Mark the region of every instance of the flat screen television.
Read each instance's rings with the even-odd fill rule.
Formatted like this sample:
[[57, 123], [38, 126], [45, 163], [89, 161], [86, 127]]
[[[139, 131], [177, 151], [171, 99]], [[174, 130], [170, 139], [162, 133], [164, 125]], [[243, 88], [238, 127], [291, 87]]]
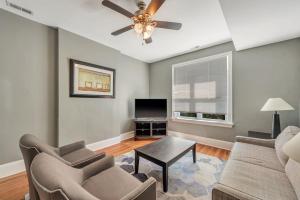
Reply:
[[167, 116], [167, 99], [135, 99], [135, 118], [166, 118]]

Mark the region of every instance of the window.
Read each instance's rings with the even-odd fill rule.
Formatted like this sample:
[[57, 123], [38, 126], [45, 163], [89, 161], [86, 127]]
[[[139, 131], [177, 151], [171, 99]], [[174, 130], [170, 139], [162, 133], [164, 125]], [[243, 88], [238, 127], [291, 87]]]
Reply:
[[172, 113], [173, 119], [194, 122], [198, 122], [211, 125], [232, 126], [232, 53], [230, 52], [198, 59], [173, 65], [172, 72]]

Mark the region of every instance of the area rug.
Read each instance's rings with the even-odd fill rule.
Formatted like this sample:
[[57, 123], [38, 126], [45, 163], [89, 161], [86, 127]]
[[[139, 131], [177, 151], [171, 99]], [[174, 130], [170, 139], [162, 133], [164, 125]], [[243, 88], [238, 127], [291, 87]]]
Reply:
[[132, 151], [122, 155], [115, 158], [116, 164], [142, 181], [147, 179], [149, 177], [154, 177], [157, 181], [157, 196], [158, 200], [211, 200], [211, 192], [214, 185], [219, 179], [226, 162], [216, 157], [210, 156], [203, 154], [197, 153], [197, 162], [195, 163], [192, 162], [192, 154], [191, 152], [187, 154], [172, 165], [169, 169], [169, 185], [168, 192], [164, 193], [162, 189], [162, 171], [161, 167], [145, 159], [140, 158], [139, 169], [139, 175], [134, 175], [134, 152]]

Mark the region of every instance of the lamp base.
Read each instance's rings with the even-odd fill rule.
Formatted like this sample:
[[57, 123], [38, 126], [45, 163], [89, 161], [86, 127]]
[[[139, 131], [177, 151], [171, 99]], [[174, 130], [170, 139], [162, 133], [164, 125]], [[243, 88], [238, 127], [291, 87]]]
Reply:
[[278, 135], [279, 135], [281, 131], [280, 122], [280, 117], [278, 113], [276, 111], [273, 115], [273, 119], [272, 130], [272, 138], [275, 139], [276, 139]]

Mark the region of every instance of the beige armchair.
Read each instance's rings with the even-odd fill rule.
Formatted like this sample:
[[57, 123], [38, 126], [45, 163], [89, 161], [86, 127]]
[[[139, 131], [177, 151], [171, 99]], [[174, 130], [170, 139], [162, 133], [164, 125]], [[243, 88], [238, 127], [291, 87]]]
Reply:
[[47, 200], [126, 200], [156, 200], [156, 182], [154, 178], [149, 178], [146, 182], [142, 183], [134, 177], [120, 168], [114, 165], [114, 160], [112, 156], [107, 156], [104, 158], [86, 166], [80, 169], [74, 168], [67, 165], [53, 157], [45, 153], [41, 153], [34, 158], [30, 169], [33, 183], [38, 192], [40, 199]]
[[67, 165], [78, 168], [85, 166], [96, 161], [105, 157], [105, 153], [96, 153], [86, 148], [84, 141], [74, 143], [57, 148], [51, 146], [41, 141], [33, 135], [29, 134], [25, 134], [20, 138], [19, 144], [23, 157], [25, 164], [29, 185], [29, 194], [31, 200], [39, 200], [37, 193], [34, 188], [32, 182], [29, 169], [32, 161], [37, 154], [44, 152], [56, 158]]

